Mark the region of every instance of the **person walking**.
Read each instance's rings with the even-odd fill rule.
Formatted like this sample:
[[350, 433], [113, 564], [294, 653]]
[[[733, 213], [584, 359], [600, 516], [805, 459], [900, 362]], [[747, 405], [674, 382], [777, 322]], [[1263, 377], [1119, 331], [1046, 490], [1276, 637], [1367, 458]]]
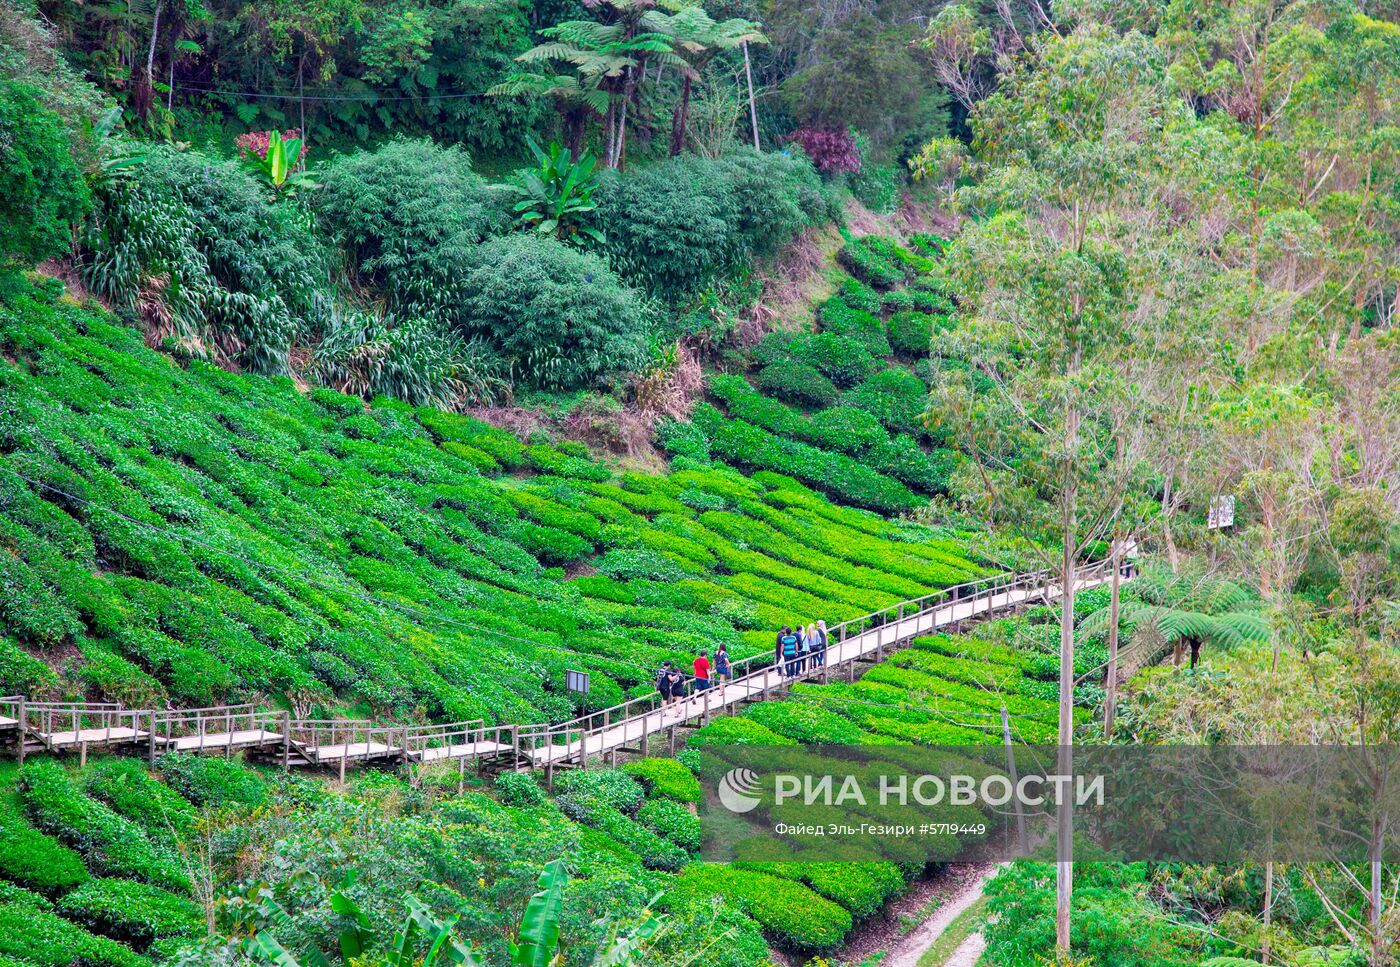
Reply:
[[670, 706], [672, 698], [670, 676], [672, 665], [671, 660], [665, 660], [659, 670], [656, 682], [656, 688], [661, 698], [661, 703], [664, 717], [665, 710]]
[[811, 643], [808, 636], [809, 625], [805, 628], [799, 624], [795, 631], [798, 637], [798, 674], [806, 674], [811, 650]]
[[778, 646], [779, 656], [783, 663], [785, 677], [794, 678], [797, 674], [798, 652], [799, 641], [797, 636], [790, 627], [785, 626], [778, 640]]
[[700, 697], [702, 693], [710, 687], [710, 676], [711, 668], [706, 649], [702, 649], [694, 660], [693, 665], [695, 680], [695, 697]]
[[829, 638], [824, 620], [818, 620], [815, 627], [816, 645], [814, 649], [814, 668], [825, 668], [826, 652], [829, 645]]
[[673, 707], [679, 708], [685, 701], [687, 697], [687, 689], [683, 673], [678, 667], [671, 665], [667, 676]]
[[715, 679], [722, 685], [728, 682], [731, 678], [731, 671], [727, 647], [721, 643], [717, 648], [714, 658]]

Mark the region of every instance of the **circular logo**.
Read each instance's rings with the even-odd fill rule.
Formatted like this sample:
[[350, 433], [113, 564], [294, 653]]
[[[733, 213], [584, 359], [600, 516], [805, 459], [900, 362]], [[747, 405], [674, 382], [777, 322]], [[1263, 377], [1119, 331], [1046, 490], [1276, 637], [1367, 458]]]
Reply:
[[725, 808], [735, 813], [746, 813], [756, 808], [760, 803], [758, 775], [751, 770], [744, 768], [735, 768], [726, 773], [721, 779], [718, 788], [718, 797]]

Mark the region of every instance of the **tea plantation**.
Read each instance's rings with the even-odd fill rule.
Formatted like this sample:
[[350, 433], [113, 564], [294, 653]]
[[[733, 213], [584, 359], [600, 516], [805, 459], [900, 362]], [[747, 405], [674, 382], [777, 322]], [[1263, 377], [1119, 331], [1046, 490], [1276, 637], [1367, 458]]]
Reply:
[[678, 457], [667, 476], [615, 472], [573, 444], [521, 439], [471, 418], [379, 399], [372, 405], [322, 389], [302, 392], [288, 380], [243, 376], [153, 352], [128, 328], [41, 285], [12, 292], [0, 313], [0, 536], [6, 596], [0, 602], [0, 691], [121, 701], [132, 707], [207, 705], [255, 695], [284, 707], [421, 720], [545, 721], [569, 718], [578, 706], [562, 686], [566, 666], [593, 674], [587, 706], [600, 708], [650, 688], [657, 663], [725, 642], [736, 659], [771, 648], [772, 628], [784, 622], [853, 618], [989, 571], [997, 546], [987, 534], [929, 529], [834, 504], [791, 477], [769, 471], [750, 476]]
[[[928, 496], [946, 493], [949, 476], [963, 458], [942, 446], [922, 420], [932, 377], [929, 355], [934, 335], [956, 325], [955, 308], [936, 260], [944, 242], [935, 236], [913, 236], [914, 251], [884, 237], [871, 235], [850, 240], [839, 253], [841, 265], [852, 274], [839, 277], [836, 292], [818, 307], [816, 332], [773, 331], [738, 363], [745, 372], [712, 376], [707, 387], [713, 403], [700, 404], [690, 422], [662, 428], [662, 440], [672, 453], [720, 460], [745, 470], [779, 470], [843, 503], [893, 514], [924, 506]], [[957, 360], [941, 360], [941, 365], [959, 365]]]

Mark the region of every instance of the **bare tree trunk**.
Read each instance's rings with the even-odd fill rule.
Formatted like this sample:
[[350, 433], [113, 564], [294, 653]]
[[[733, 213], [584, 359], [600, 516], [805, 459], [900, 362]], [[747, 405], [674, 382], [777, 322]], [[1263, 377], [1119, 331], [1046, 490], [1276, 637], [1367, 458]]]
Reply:
[[160, 19], [163, 7], [163, 0], [158, 0], [154, 8], [152, 27], [143, 71], [139, 70], [134, 62], [129, 77], [131, 103], [136, 114], [140, 119], [145, 120], [153, 106], [154, 92], [154, 65], [155, 53], [159, 36]]
[[1169, 565], [1173, 574], [1178, 573], [1179, 565], [1179, 553], [1172, 534], [1171, 513], [1171, 502], [1173, 498], [1173, 477], [1169, 472], [1163, 488], [1162, 509], [1162, 525], [1164, 542], [1166, 547]]
[[751, 121], [754, 150], [760, 150], [760, 144], [756, 113], [755, 101], [750, 61], [747, 43], [742, 44], [748, 92], [749, 110]]
[[1274, 864], [1272, 860], [1267, 860], [1265, 866], [1265, 878], [1263, 918], [1263, 930], [1261, 943], [1262, 963], [1266, 965], [1271, 965], [1271, 931], [1273, 896]]
[[680, 154], [685, 142], [692, 82], [690, 75], [683, 73], [680, 98], [673, 114], [670, 149], [670, 153], [672, 157]]
[[[1383, 904], [1382, 888], [1383, 884], [1382, 850], [1383, 842], [1383, 820], [1378, 816], [1373, 816], [1371, 826], [1370, 886], [1368, 897], [1368, 923], [1371, 953], [1369, 963], [1373, 965], [1380, 965], [1389, 962], [1385, 958], [1385, 943], [1382, 924]], [[1373, 795], [1372, 804], [1380, 801], [1379, 795]]]
[[1105, 687], [1104, 718], [1103, 728], [1105, 739], [1111, 741], [1116, 712], [1118, 677], [1119, 620], [1122, 542], [1115, 539], [1112, 546], [1111, 560], [1112, 574], [1110, 593], [1108, 643], [1108, 662]]
[[605, 122], [606, 134], [605, 155], [604, 159], [606, 167], [613, 167], [615, 128], [616, 105], [610, 101]]
[[[1075, 558], [1077, 543], [1077, 479], [1073, 462], [1078, 449], [1079, 413], [1076, 402], [1071, 400], [1066, 410], [1065, 431], [1066, 469], [1062, 502], [1061, 608], [1058, 771], [1060, 775], [1071, 776], [1073, 769], [1074, 612]], [[1057, 821], [1056, 911], [1056, 950], [1061, 960], [1068, 957], [1071, 943], [1070, 928], [1073, 885], [1073, 821], [1072, 798], [1067, 796], [1058, 804]], [[1077, 370], [1078, 352], [1072, 365]]]

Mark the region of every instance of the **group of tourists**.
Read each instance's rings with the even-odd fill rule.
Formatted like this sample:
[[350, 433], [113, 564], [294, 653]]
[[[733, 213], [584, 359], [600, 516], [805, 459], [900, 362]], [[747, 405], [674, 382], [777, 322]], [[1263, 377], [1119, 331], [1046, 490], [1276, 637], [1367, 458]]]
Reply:
[[794, 678], [809, 671], [822, 668], [825, 664], [825, 655], [828, 645], [828, 636], [825, 621], [818, 621], [803, 627], [800, 623], [794, 627], [784, 626], [777, 636], [775, 646], [775, 662], [782, 666], [785, 677]]
[[[699, 697], [715, 683], [721, 686], [731, 679], [731, 667], [727, 647], [721, 643], [715, 651], [713, 665], [706, 649], [701, 649], [693, 662], [693, 678], [688, 681], [686, 675], [676, 663], [669, 660], [665, 661], [658, 673], [656, 688], [661, 697], [663, 709], [681, 705], [692, 697]], [[693, 695], [690, 688], [690, 680], [694, 683]]]
[[[699, 699], [713, 685], [722, 686], [733, 678], [726, 645], [720, 644], [715, 651], [712, 663], [707, 649], [701, 649], [693, 662], [693, 676], [687, 676], [678, 663], [671, 660], [664, 661], [657, 674], [656, 688], [661, 698], [663, 710], [680, 708], [693, 699]], [[795, 678], [809, 671], [824, 668], [828, 636], [825, 620], [812, 624], [783, 627], [777, 636], [775, 647], [775, 663], [782, 668], [785, 678]]]

